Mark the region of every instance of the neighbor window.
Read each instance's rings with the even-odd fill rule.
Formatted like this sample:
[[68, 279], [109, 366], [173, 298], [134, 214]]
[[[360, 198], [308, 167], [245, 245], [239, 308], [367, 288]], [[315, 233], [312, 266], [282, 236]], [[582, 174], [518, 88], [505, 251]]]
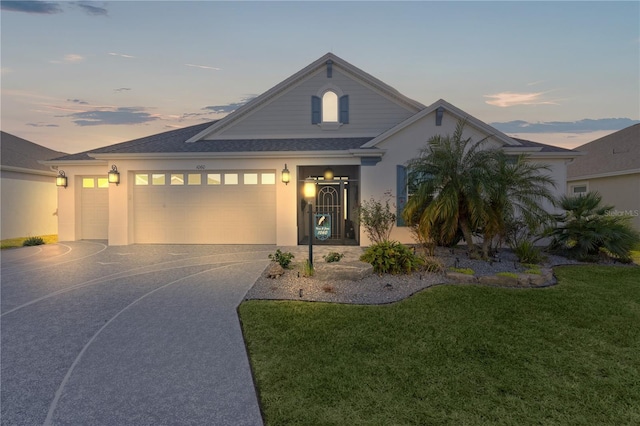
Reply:
[[184, 174], [171, 174], [171, 185], [184, 185]]
[[247, 185], [254, 185], [258, 183], [258, 174], [256, 173], [245, 173], [244, 176], [244, 184]]
[[219, 185], [221, 182], [221, 175], [219, 174], [208, 174], [207, 177], [207, 184], [210, 185]]
[[263, 185], [271, 185], [275, 184], [275, 173], [262, 173], [261, 177], [262, 181], [261, 181]]
[[135, 185], [140, 186], [148, 185], [149, 183], [149, 178], [148, 174], [136, 174], [135, 177]]
[[82, 183], [82, 187], [85, 188], [94, 188], [95, 186], [95, 179], [93, 178], [83, 178]]
[[165, 185], [165, 174], [152, 174], [152, 185]]
[[583, 194], [587, 192], [587, 186], [586, 184], [582, 184], [580, 185], [576, 185], [572, 186], [572, 193], [575, 194]]
[[226, 175], [225, 173], [225, 177], [224, 181], [225, 185], [237, 185], [238, 183], [238, 175], [233, 173], [227, 173]]
[[188, 174], [188, 185], [201, 185], [201, 174]]

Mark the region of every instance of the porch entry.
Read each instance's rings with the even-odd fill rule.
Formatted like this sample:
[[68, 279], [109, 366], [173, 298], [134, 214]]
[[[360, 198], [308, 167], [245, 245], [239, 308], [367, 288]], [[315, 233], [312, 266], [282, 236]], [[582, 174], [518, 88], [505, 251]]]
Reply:
[[303, 195], [304, 180], [311, 177], [317, 181], [316, 196], [313, 205], [313, 219], [321, 221], [320, 225], [329, 228], [328, 232], [312, 233], [313, 244], [323, 245], [359, 245], [359, 230], [357, 222], [357, 207], [359, 203], [359, 166], [337, 166], [333, 167], [321, 166], [307, 166], [299, 168], [298, 197], [298, 243], [302, 245], [309, 244], [309, 206]]

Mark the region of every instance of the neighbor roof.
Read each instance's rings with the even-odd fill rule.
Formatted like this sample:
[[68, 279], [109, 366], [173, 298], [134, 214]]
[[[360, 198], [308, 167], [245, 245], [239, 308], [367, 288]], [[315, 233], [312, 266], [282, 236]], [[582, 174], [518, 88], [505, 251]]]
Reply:
[[53, 150], [0, 130], [0, 151], [1, 164], [4, 169], [20, 169], [42, 171], [53, 173], [49, 167], [38, 162], [41, 160], [47, 160], [65, 154], [65, 153]]
[[572, 152], [576, 152], [573, 150], [564, 148], [540, 143], [528, 140], [517, 138], [511, 138], [520, 143], [523, 147], [536, 148], [541, 148], [539, 152], [556, 152], [560, 153], [565, 152], [567, 153]]
[[568, 166], [567, 171], [568, 177], [572, 178], [611, 173], [624, 172], [628, 172], [640, 170], [640, 124], [636, 124], [583, 145], [577, 148], [577, 150], [586, 152], [586, 155], [581, 158], [576, 159], [573, 163]]

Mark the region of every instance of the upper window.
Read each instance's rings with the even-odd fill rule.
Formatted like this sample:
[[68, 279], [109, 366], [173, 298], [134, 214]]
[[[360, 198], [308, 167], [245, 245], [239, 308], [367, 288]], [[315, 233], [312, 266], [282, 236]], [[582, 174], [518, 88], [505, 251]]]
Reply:
[[311, 102], [312, 116], [311, 118], [312, 124], [323, 124], [328, 123], [330, 128], [335, 128], [330, 125], [336, 125], [335, 129], [341, 124], [349, 124], [349, 95], [344, 95], [339, 97], [335, 91], [331, 90], [327, 90], [322, 95], [322, 97], [316, 96], [312, 96]]
[[326, 91], [322, 98], [322, 122], [338, 122], [338, 97], [336, 93], [332, 91]]

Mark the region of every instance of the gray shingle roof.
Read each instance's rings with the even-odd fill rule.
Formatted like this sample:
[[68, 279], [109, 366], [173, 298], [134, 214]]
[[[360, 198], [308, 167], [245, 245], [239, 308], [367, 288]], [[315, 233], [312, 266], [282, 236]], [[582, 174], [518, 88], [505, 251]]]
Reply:
[[545, 144], [540, 143], [528, 140], [511, 137], [511, 138], [520, 143], [525, 147], [542, 148], [540, 152], [576, 152], [573, 150], [564, 148]]
[[271, 139], [214, 140], [206, 140], [190, 143], [184, 142], [213, 124], [210, 122], [145, 137], [80, 153], [57, 158], [55, 160], [90, 160], [92, 154], [114, 154], [133, 153], [137, 154], [152, 153], [198, 153], [259, 152], [307, 151], [343, 150], [356, 149], [372, 139], [372, 137], [342, 138], [305, 138]]
[[64, 153], [47, 148], [37, 144], [2, 131], [0, 133], [0, 151], [1, 165], [26, 169], [51, 172], [50, 167], [38, 163], [39, 160], [47, 160], [56, 157], [58, 157]]

